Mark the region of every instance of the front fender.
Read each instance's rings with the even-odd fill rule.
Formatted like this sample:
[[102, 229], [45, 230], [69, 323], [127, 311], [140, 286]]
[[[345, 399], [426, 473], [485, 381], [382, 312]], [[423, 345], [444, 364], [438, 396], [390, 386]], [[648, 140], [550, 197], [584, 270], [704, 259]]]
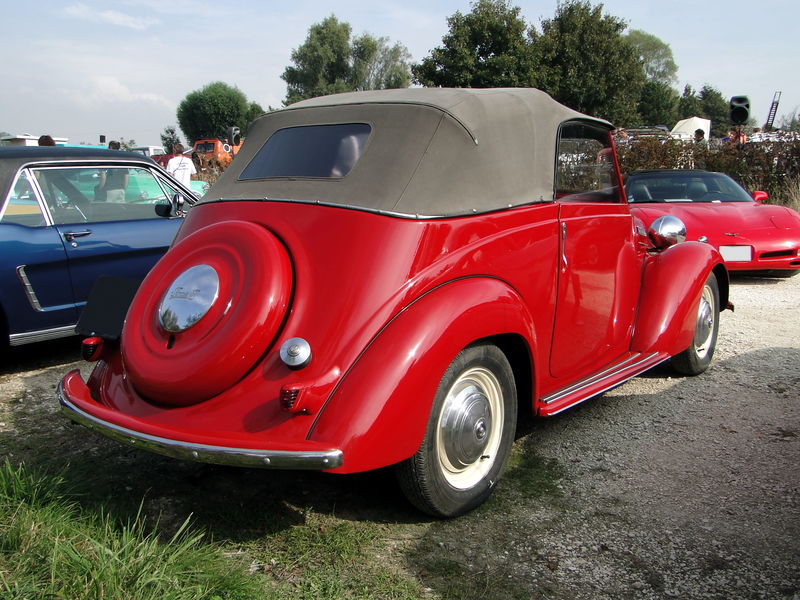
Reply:
[[688, 348], [693, 339], [697, 315], [697, 304], [705, 282], [712, 271], [717, 275], [720, 291], [721, 308], [726, 307], [728, 300], [728, 276], [719, 253], [710, 245], [698, 242], [684, 242], [670, 247], [664, 251], [649, 257], [645, 265], [640, 303], [632, 343], [632, 350], [645, 353], [657, 351], [675, 355]]
[[335, 472], [346, 473], [375, 469], [394, 464], [412, 456], [422, 443], [434, 396], [443, 374], [458, 352], [476, 340], [503, 334], [519, 335], [532, 347], [534, 337], [532, 319], [520, 296], [506, 283], [493, 278], [473, 277], [454, 281], [438, 287], [420, 298], [397, 314], [370, 343], [330, 396], [312, 428], [308, 440], [333, 444], [344, 452], [344, 464]]

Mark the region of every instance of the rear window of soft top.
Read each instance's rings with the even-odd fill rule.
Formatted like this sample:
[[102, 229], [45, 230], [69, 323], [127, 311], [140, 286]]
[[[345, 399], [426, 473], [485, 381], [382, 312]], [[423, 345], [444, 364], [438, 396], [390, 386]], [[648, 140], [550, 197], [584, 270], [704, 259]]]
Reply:
[[242, 180], [283, 177], [290, 178], [325, 178], [338, 179], [346, 176], [356, 164], [364, 150], [371, 131], [370, 125], [363, 123], [347, 123], [342, 124], [299, 126], [280, 129], [272, 135], [243, 170], [238, 179]]

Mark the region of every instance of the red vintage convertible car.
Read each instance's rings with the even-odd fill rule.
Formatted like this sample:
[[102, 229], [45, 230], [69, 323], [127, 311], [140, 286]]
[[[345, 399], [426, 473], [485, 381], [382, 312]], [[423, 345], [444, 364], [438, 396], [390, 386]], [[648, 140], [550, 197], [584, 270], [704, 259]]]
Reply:
[[728, 305], [728, 276], [720, 255], [708, 243], [684, 242], [681, 222], [662, 218], [645, 231], [632, 215], [622, 187], [608, 123], [570, 110], [534, 89], [405, 89], [341, 94], [304, 101], [256, 120], [238, 157], [187, 218], [171, 249], [145, 278], [117, 329], [108, 323], [107, 303], [90, 300], [82, 328], [85, 352], [97, 364], [86, 383], [75, 370], [64, 377], [58, 391], [64, 414], [110, 437], [168, 456], [223, 464], [350, 473], [396, 465], [400, 487], [415, 505], [434, 516], [454, 516], [486, 500], [499, 478], [513, 442], [518, 411], [550, 417], [669, 359], [684, 374], [703, 372], [714, 353], [720, 311]]
[[709, 243], [721, 253], [729, 270], [744, 274], [780, 277], [790, 277], [800, 272], [800, 214], [787, 207], [765, 204], [768, 197], [764, 191], [754, 191], [752, 197], [736, 182], [725, 174], [698, 170], [655, 170], [634, 172], [628, 178], [625, 185], [633, 212], [647, 224], [664, 215], [675, 215], [686, 225], [688, 238]]

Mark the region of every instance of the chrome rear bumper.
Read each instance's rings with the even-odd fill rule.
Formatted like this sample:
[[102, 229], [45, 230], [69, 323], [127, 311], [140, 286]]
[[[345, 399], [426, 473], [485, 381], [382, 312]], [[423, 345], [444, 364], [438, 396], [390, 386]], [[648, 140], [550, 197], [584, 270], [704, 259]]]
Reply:
[[114, 440], [146, 450], [179, 459], [225, 465], [258, 468], [321, 470], [337, 468], [343, 464], [343, 454], [341, 450], [318, 451], [283, 451], [226, 447], [191, 443], [149, 435], [106, 422], [80, 409], [66, 397], [63, 388], [63, 383], [59, 383], [57, 393], [63, 414], [72, 420]]

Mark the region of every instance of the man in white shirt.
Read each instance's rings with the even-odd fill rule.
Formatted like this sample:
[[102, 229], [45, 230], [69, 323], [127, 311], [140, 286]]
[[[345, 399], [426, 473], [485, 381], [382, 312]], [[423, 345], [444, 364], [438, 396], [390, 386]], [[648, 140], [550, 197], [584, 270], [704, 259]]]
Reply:
[[176, 155], [167, 162], [166, 171], [172, 175], [181, 183], [189, 189], [192, 176], [196, 174], [196, 170], [193, 162], [190, 158], [183, 155], [184, 149], [182, 144], [178, 143], [174, 145], [173, 151]]

